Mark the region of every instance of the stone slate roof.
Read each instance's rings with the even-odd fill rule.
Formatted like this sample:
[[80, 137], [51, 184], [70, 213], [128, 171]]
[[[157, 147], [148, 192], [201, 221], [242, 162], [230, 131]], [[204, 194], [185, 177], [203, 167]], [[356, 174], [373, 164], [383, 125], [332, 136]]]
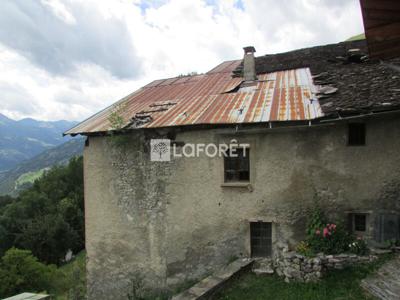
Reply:
[[[380, 111], [386, 111], [400, 109], [400, 57], [382, 61], [368, 59], [366, 40], [346, 42], [297, 50], [278, 54], [256, 57], [256, 73], [260, 74], [304, 67], [309, 67], [313, 76], [315, 84], [325, 87], [320, 95], [319, 101], [324, 114], [329, 117], [348, 115], [363, 114]], [[235, 76], [240, 76], [242, 71], [242, 64], [234, 72]], [[359, 49], [359, 51], [349, 51], [351, 49]], [[323, 94], [324, 90], [329, 92]]]

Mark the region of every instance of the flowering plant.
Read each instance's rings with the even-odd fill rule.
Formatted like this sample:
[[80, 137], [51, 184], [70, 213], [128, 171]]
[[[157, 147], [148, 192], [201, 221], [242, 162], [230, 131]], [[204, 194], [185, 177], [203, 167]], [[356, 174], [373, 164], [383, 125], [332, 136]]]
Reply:
[[358, 236], [353, 242], [349, 243], [348, 247], [350, 252], [359, 255], [364, 255], [368, 253], [368, 248], [366, 243], [362, 237]]
[[343, 228], [342, 226], [334, 223], [328, 223], [318, 228], [315, 228], [313, 232], [314, 234], [308, 237], [308, 243], [314, 252], [323, 252], [327, 254], [334, 254], [346, 251], [351, 240], [350, 237]]
[[338, 223], [327, 222], [322, 212], [319, 208], [316, 208], [312, 214], [307, 226], [307, 238], [304, 242], [299, 244], [298, 248], [305, 253], [317, 253], [322, 252], [326, 254], [336, 254], [346, 252], [350, 252], [359, 255], [367, 254], [368, 250], [366, 242], [360, 237], [355, 237], [347, 232], [342, 224]]
[[350, 235], [346, 231], [342, 225], [337, 223], [327, 222], [325, 216], [319, 208], [316, 208], [312, 214], [308, 224], [307, 234], [308, 236], [306, 241], [313, 253], [323, 252], [327, 254], [334, 254], [344, 252], [348, 250], [348, 245], [352, 240]]
[[[327, 224], [326, 227], [323, 228], [323, 237], [326, 238], [330, 236], [335, 233], [337, 225], [332, 223], [333, 224]], [[317, 228], [316, 234], [319, 230]]]

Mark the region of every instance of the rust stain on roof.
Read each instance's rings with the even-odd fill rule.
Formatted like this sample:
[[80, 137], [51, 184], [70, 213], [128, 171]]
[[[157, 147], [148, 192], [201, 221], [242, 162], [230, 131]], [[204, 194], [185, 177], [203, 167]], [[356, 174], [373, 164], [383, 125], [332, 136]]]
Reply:
[[98, 132], [105, 132], [112, 129], [109, 120], [110, 114], [118, 107], [123, 107], [120, 113], [127, 128], [150, 128], [207, 124], [226, 124], [249, 123], [276, 121], [294, 121], [315, 119], [323, 116], [316, 94], [317, 90], [313, 83], [309, 68], [302, 68], [259, 75], [257, 81], [249, 84], [243, 84], [243, 79], [239, 77], [232, 77], [232, 72], [240, 63], [240, 60], [224, 62], [205, 74], [183, 77], [179, 77], [154, 81], [67, 131], [65, 134], [88, 134]]

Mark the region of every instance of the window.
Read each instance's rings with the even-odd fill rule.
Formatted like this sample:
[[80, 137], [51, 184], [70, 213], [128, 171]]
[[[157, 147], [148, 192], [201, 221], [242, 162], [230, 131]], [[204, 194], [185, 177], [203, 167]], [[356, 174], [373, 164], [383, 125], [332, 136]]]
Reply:
[[271, 256], [272, 248], [272, 223], [266, 222], [250, 222], [251, 248], [251, 257], [266, 257]]
[[366, 127], [364, 123], [349, 123], [348, 126], [348, 145], [351, 146], [360, 146], [365, 145], [366, 141]]
[[353, 212], [349, 212], [348, 215], [348, 231], [352, 233], [354, 233], [359, 236], [362, 236], [370, 234], [369, 229], [370, 225], [371, 227], [370, 220], [370, 213], [368, 212], [360, 211], [357, 211]]
[[250, 170], [249, 149], [245, 148], [238, 148], [231, 152], [236, 156], [225, 156], [224, 161], [224, 182], [249, 182], [250, 178]]
[[365, 232], [366, 230], [366, 215], [364, 214], [354, 214], [354, 231], [359, 232]]

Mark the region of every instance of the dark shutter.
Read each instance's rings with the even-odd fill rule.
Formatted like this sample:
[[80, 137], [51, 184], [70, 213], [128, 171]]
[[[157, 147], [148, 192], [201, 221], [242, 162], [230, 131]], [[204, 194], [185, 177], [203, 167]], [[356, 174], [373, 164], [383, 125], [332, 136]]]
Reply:
[[381, 243], [383, 238], [382, 236], [381, 223], [381, 215], [376, 215], [374, 219], [373, 236], [374, 240], [379, 243]]
[[375, 223], [375, 232], [374, 236], [376, 241], [382, 243], [389, 240], [396, 240], [400, 239], [400, 218], [398, 215], [394, 214], [381, 214], [376, 218]]
[[395, 239], [395, 240], [399, 239], [399, 218], [397, 215], [391, 214], [385, 214], [383, 217], [383, 228], [384, 240], [391, 240]]

